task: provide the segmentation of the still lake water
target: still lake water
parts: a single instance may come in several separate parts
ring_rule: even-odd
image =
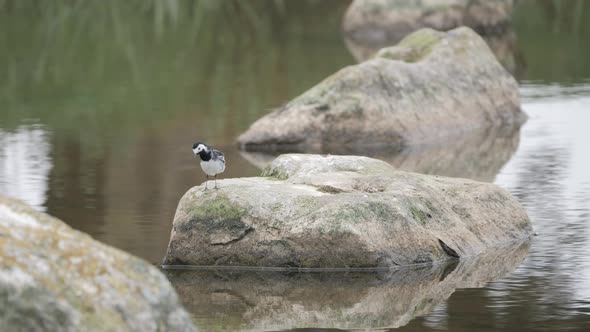
[[[109,244],[158,264],[164,256],[176,204],[184,192],[204,179],[190,149],[196,139],[207,141],[225,152],[228,163],[225,177],[255,176],[271,157],[238,152],[233,140],[258,117],[302,92],[337,69],[356,62],[338,32],[346,1],[303,1],[283,7],[264,6],[269,2],[254,1],[257,18],[242,18],[223,25],[240,7],[227,0],[206,16],[197,32],[187,28],[181,19],[176,26],[154,29],[152,21],[134,17],[120,21],[94,14],[95,22],[70,17],[65,9],[59,28],[46,22],[43,15],[31,22],[28,14],[0,12],[0,170],[0,194],[16,197]],[[519,72],[523,107],[530,120],[517,132],[490,132],[422,150],[408,151],[398,155],[372,154],[402,169],[493,182],[511,191],[527,209],[538,234],[530,243],[454,263],[383,273],[329,273],[287,274],[272,272],[221,271],[166,272],[201,330],[286,330],[292,328],[394,328],[411,331],[525,331],[590,330],[590,129],[590,6],[561,7],[552,11],[547,1],[521,1],[514,14],[517,54],[525,60]]]

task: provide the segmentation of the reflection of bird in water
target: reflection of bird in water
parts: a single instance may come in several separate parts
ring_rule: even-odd
[[[217,174],[222,173],[225,169],[225,163],[224,154],[220,151],[216,150],[205,144],[200,142],[194,143],[192,149],[196,158],[197,154],[201,160],[200,164],[202,169],[205,173],[207,178],[205,190],[207,190],[208,176],[214,176],[215,180],[215,189],[217,189],[216,178]]]

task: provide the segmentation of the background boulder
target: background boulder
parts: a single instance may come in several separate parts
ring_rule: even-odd
[[[466,26],[473,29],[484,38],[497,58],[507,70],[516,75],[520,74],[525,66],[524,59],[517,44],[517,39],[511,25],[513,6],[513,0],[356,0],[351,3],[342,20],[342,32],[347,47],[358,61],[364,61],[372,57],[379,49],[397,44],[402,39],[413,32],[423,28],[430,28],[441,31],[447,31],[462,26]]]
[[[244,150],[315,152],[339,153],[343,151],[360,151],[369,148],[403,149],[411,145],[432,143],[438,140],[496,126],[520,126],[526,117],[520,108],[518,83],[497,61],[484,41],[469,28],[459,28],[446,33],[425,29],[415,32],[393,47],[382,49],[374,59],[342,69],[282,107],[256,121],[249,129],[238,138],[238,142]]]

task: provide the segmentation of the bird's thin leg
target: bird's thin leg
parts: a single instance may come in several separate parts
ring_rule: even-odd
[[[208,181],[208,175],[206,175],[206,186],[204,190],[204,191],[208,189],[207,187]]]
[[[215,187],[213,188],[218,189],[216,181],[216,175],[214,175],[215,185]]]

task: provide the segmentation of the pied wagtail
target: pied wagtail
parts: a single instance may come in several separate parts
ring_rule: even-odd
[[[215,189],[217,189],[216,178],[217,174],[222,173],[225,169],[225,161],[224,154],[220,151],[212,148],[204,143],[198,142],[193,144],[193,148],[192,149],[195,155],[195,157],[199,156],[201,160],[200,163],[202,169],[205,173],[207,178],[205,190],[207,190],[207,184],[209,176],[213,176],[215,179]]]

